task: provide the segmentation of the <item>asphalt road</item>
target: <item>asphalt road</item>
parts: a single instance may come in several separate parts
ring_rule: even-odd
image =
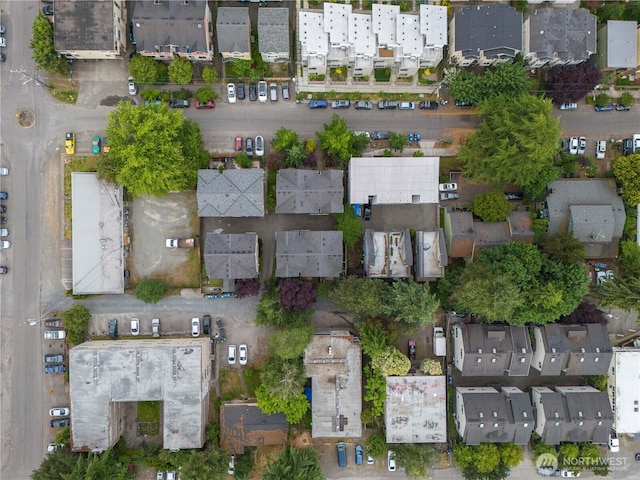
[[[0,435],[0,477],[4,480],[24,480],[41,462],[46,444],[54,435],[48,428],[47,409],[64,397],[64,386],[59,376],[44,376],[41,367],[42,353],[59,350],[61,346],[42,342],[42,324],[29,325],[27,319],[37,319],[48,312],[68,305],[60,280],[62,159],[57,149],[62,148],[64,131],[76,131],[79,152],[89,152],[91,137],[104,129],[109,108],[99,102],[112,95],[127,97],[125,62],[78,62],[73,70],[82,83],[78,105],[71,106],[58,103],[32,78],[36,72],[29,47],[32,21],[41,5],[35,1],[2,2],[1,22],[7,27],[7,61],[0,66],[0,152],[2,165],[10,168],[10,176],[2,178],[2,189],[9,192],[7,204],[12,247],[0,253],[3,265],[9,266],[11,272],[0,279],[0,348],[0,413],[2,420]],[[243,100],[232,106],[222,99],[214,111],[189,109],[183,113],[200,123],[207,148],[219,152],[231,152],[235,135],[263,135],[268,140],[280,126],[295,129],[304,139],[321,130],[335,112],[330,110],[310,111],[304,103],[284,102],[261,104]],[[341,110],[337,113],[347,118],[349,126],[355,130],[391,130],[399,132],[420,132],[425,140],[446,138],[449,130],[475,128],[479,120],[469,111],[448,106],[436,112],[372,111]],[[591,138],[622,138],[638,131],[640,123],[640,107],[628,112],[595,113],[584,105],[578,112],[554,113],[561,118],[567,134],[581,134]],[[226,310],[227,305],[196,299],[166,299],[153,309],[160,312],[186,312],[213,313]],[[136,299],[105,297],[88,301],[87,306],[101,313],[148,311]],[[16,112],[26,108],[34,112],[36,121],[33,127],[25,129],[18,126],[15,119]],[[438,478],[457,478],[447,471],[433,475]]]

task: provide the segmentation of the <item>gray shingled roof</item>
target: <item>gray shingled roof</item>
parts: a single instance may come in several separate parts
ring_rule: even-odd
[[[466,211],[451,211],[447,210],[446,214],[449,218],[451,239],[449,244],[447,245],[449,254],[452,258],[467,257],[473,256],[473,250],[475,239],[475,234],[473,218],[473,213]]]
[[[207,276],[218,279],[243,279],[254,278],[258,276],[258,238],[256,233],[236,234],[225,234],[207,233],[205,238],[204,251],[204,258]]]
[[[283,445],[287,443],[289,425],[283,413],[279,413],[270,415],[262,413],[256,404],[229,402],[222,402],[220,416],[220,446],[232,454],[239,455],[245,453],[245,447],[268,445]]]
[[[529,25],[529,52],[536,52],[538,59],[553,60],[557,57],[563,60],[572,61],[586,61],[592,53],[596,52],[596,17],[587,10],[582,8],[575,9],[569,8],[542,8],[537,10],[530,16]]]
[[[264,217],[264,171],[260,169],[240,169],[224,170],[220,173],[214,169],[198,170],[197,194],[199,217]]]
[[[219,7],[217,11],[217,18],[216,23],[218,46],[218,52],[250,52],[250,23],[248,7]]]
[[[259,49],[260,53],[272,53],[289,52],[289,8],[260,8],[258,11],[258,35]]]
[[[168,52],[175,51],[185,53],[208,52],[207,35],[204,25],[207,2],[200,0],[191,0],[186,4],[179,1],[163,1],[157,4],[152,1],[135,1],[132,19],[136,41],[137,52],[153,52],[157,49],[162,52]]]
[[[102,50],[112,51],[116,50],[114,20],[114,4],[112,0],[101,0],[83,1],[78,0],[74,1],[55,1],[54,43],[56,50]]]
[[[276,263],[277,267],[276,276],[281,278],[294,277],[317,277],[321,278],[338,277],[342,271],[343,253],[341,231],[310,231],[288,231],[276,232]]]
[[[464,56],[470,58],[478,58],[483,50],[486,57],[491,58],[501,56],[513,56],[522,50],[523,43],[522,38],[522,14],[512,7],[501,4],[465,7],[455,12],[455,33],[453,51],[461,51]]]
[[[344,199],[343,170],[315,170],[283,169],[278,171],[276,182],[276,194],[277,200],[276,213],[319,214],[342,213],[344,209]]]
[[[544,422],[544,428],[541,435],[543,443],[551,445],[558,445],[562,441],[567,438],[570,425],[568,424],[569,416],[565,402],[563,398],[560,394],[545,387],[532,387],[532,391],[538,391],[541,398],[541,409],[536,410],[538,418],[536,422],[537,424]],[[532,396],[535,401],[535,395]]]

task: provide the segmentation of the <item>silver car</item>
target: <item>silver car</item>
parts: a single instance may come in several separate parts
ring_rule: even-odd
[[[584,154],[586,150],[587,141],[585,137],[579,137],[579,144],[577,154],[580,155],[584,155]]]

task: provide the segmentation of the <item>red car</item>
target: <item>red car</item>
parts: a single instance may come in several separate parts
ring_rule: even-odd
[[[213,100],[209,100],[208,102],[204,102],[202,103],[197,100],[195,102],[195,108],[198,109],[213,109],[215,108],[215,104]]]
[[[409,340],[408,343],[408,357],[411,361],[416,359],[416,344],[415,340]]]
[[[236,136],[235,139],[235,148],[236,152],[241,152],[243,149],[243,138],[240,136]]]

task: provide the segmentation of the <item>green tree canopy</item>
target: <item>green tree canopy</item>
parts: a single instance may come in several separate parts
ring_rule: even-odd
[[[366,454],[372,457],[377,458],[383,457],[386,453],[387,449],[387,445],[385,437],[381,433],[377,432],[369,437],[367,441],[366,448]]]
[[[164,196],[171,191],[181,191],[196,186],[198,169],[208,166],[209,155],[202,147],[202,137],[197,123],[186,120],[181,112],[169,109],[166,105],[133,106],[128,102],[121,102],[116,109],[109,114],[106,131],[109,138],[111,148],[109,154],[100,157],[97,170],[101,178],[112,183],[123,184],[133,196],[143,195]]]
[[[436,359],[426,358],[421,362],[420,369],[423,372],[427,375],[433,375],[437,376],[443,374],[442,363]]]
[[[630,240],[620,242],[620,252],[619,263],[626,277],[633,277],[640,278],[640,247],[636,241]]]
[[[361,220],[357,217],[349,204],[345,209],[343,213],[333,214],[336,221],[335,225],[335,229],[343,232],[343,242],[348,247],[352,247],[362,238],[363,226]]]
[[[486,222],[494,222],[505,221],[513,209],[512,204],[507,201],[503,192],[498,189],[493,189],[488,192],[476,196],[472,202],[469,208],[471,212]]]
[[[377,322],[364,322],[359,325],[359,334],[362,351],[367,355],[372,358],[376,356],[383,351],[389,346],[389,336],[385,329]]]
[[[572,264],[580,262],[584,260],[584,245],[570,233],[556,233],[545,237],[542,244],[542,251],[548,255],[551,260],[562,263],[568,264]]]
[[[608,94],[603,92],[596,95],[594,102],[595,105],[601,107],[611,103],[611,98]]]
[[[47,454],[41,463],[38,469],[34,470],[30,476],[30,480],[58,480],[70,474],[73,470],[77,461],[77,455],[71,453],[68,448],[63,448]]]
[[[353,134],[348,128],[346,118],[341,117],[334,113],[329,124],[324,124],[324,131],[315,133],[319,139],[320,146],[327,154],[327,155],[336,159],[338,164],[342,168],[346,168],[351,157],[354,153],[357,140]]]
[[[30,43],[30,47],[33,51],[33,59],[35,60],[37,68],[44,71],[52,73],[69,74],[69,68],[66,58],[59,57],[54,47],[54,41],[53,26],[50,20],[39,11],[32,24],[32,38]]]
[[[364,400],[370,403],[371,407],[371,415],[374,419],[383,415],[386,398],[386,381],[385,377],[373,369],[370,365],[366,365],[364,368],[365,379]]]
[[[174,57],[171,62],[168,68],[168,73],[169,79],[173,82],[181,85],[185,85],[190,83],[192,79],[193,75],[193,67],[191,63],[187,58],[183,57]]]
[[[640,310],[640,277],[623,277],[617,276],[601,284],[596,287],[595,294],[600,301],[599,305],[604,306],[615,306],[625,311]]]
[[[428,283],[417,283],[410,278],[408,282],[400,281],[394,281],[391,287],[391,291],[383,310],[385,314],[390,316],[399,322],[410,325],[419,326],[435,323],[436,319],[435,315],[440,305],[436,295],[430,292],[430,287]]]
[[[394,451],[396,455],[396,464],[404,468],[408,477],[412,479],[428,478],[427,472],[435,455],[435,450],[432,445],[424,444],[398,444],[394,446]]]
[[[314,325],[308,323],[307,325],[280,330],[269,335],[269,346],[272,354],[282,359],[293,359],[300,358],[303,354],[305,349],[310,343],[313,337],[315,330]]]
[[[384,300],[388,294],[388,287],[386,283],[377,279],[369,278],[358,278],[353,276],[349,276],[338,282],[335,287],[330,293],[330,299],[340,306],[355,314],[370,317],[374,317],[382,313],[384,309]]]
[[[146,84],[155,84],[164,81],[167,77],[167,66],[151,57],[139,55],[136,55],[129,60],[129,70],[130,74],[137,83]]]
[[[146,303],[157,303],[164,297],[166,290],[164,283],[160,280],[144,280],[136,286],[135,293],[136,297]]]
[[[209,445],[203,450],[192,450],[185,461],[180,467],[180,478],[186,480],[222,480],[228,478],[228,468],[229,456],[227,452],[219,449],[215,446]]]
[[[499,96],[503,96],[510,101],[528,92],[533,84],[526,69],[519,63],[513,63],[502,63],[494,69],[487,69],[484,74],[478,75],[473,72],[464,70],[453,76],[450,86],[450,93],[453,98],[475,105],[479,104],[481,101]]]
[[[218,72],[216,68],[215,67],[205,66],[202,71],[202,78],[206,83],[210,84],[214,84],[218,82]]]
[[[306,377],[303,364],[300,358],[293,360],[283,360],[274,356],[265,362],[260,376],[262,384],[256,389],[257,406],[265,414],[284,413],[289,423],[298,423],[309,408],[309,403],[303,393]]]
[[[372,358],[371,365],[373,369],[383,377],[392,376],[403,376],[407,374],[411,368],[411,363],[409,359],[396,348],[393,346],[388,346],[381,352]]]
[[[637,173],[640,172],[640,153],[636,153],[628,156],[620,156],[614,159],[613,164],[613,172],[617,180],[624,187],[623,198],[628,205],[636,205],[640,204],[640,175]]]
[[[62,314],[63,324],[67,333],[67,339],[69,343],[76,345],[81,343],[84,341],[89,320],[91,319],[91,312],[83,305],[76,304]]]
[[[281,127],[275,132],[275,133],[271,141],[271,144],[274,150],[280,152],[284,152],[288,151],[291,147],[301,142],[298,135],[295,131]]]
[[[634,97],[632,93],[628,92],[624,92],[620,98],[619,100],[619,104],[624,107],[627,107],[633,105],[634,101]]]
[[[304,447],[299,449],[292,446],[286,446],[275,461],[269,464],[261,476],[265,480],[324,480],[325,477],[319,464],[317,452],[311,447]]]
[[[197,89],[195,94],[196,98],[199,102],[204,103],[208,102],[210,100],[215,100],[218,96],[208,85],[207,87],[202,87]]]
[[[478,106],[478,112],[482,119],[479,131],[472,135],[464,146],[459,149],[458,158],[462,162],[465,175],[478,182],[487,183],[493,182],[503,184],[512,182],[522,187],[529,197],[535,198],[545,191],[547,184],[558,177],[558,171],[553,162],[558,150],[561,129],[559,121],[551,116],[552,105],[550,101],[531,95],[523,95],[515,99],[502,96],[483,101]]]
[[[393,132],[390,132],[389,141],[389,147],[393,150],[398,152],[402,152],[409,143],[408,136],[405,134]]]

